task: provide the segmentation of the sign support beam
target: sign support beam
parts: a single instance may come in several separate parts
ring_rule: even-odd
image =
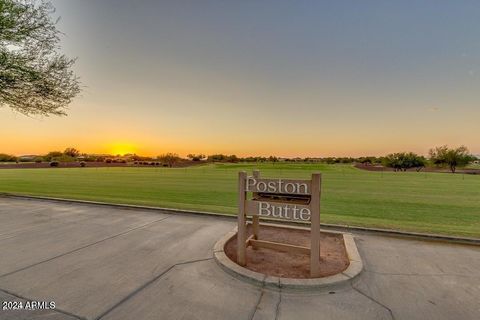
[[[238,203],[239,208],[238,217],[238,222],[237,245],[237,261],[239,265],[244,266],[246,265],[246,234],[247,236],[246,229],[245,200],[246,200],[246,181],[247,173],[244,171],[239,172],[238,190],[239,194]]]
[[[311,277],[320,277],[320,201],[319,203],[320,195],[321,175],[318,173],[313,173],[312,176],[312,188],[311,193],[312,195],[310,203],[311,213],[311,232],[310,265],[310,271]]]
[[[257,216],[253,216],[252,219],[253,234],[253,238],[256,240],[258,240],[259,230],[259,217]],[[254,170],[253,172],[253,176],[255,179],[259,179],[260,177],[260,171],[258,170]],[[253,193],[253,197],[257,196],[255,195],[257,194]]]

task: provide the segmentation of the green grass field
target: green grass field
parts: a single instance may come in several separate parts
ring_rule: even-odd
[[[323,174],[321,222],[328,223],[387,228],[420,232],[448,234],[475,237],[480,237],[480,176],[471,175],[409,172],[405,173],[363,171],[347,165],[301,164],[218,164],[178,169],[158,168],[100,168],[0,169],[0,192],[89,200],[116,203],[135,204],[236,214],[237,171],[259,169],[264,177],[309,178],[312,171],[319,171]]]

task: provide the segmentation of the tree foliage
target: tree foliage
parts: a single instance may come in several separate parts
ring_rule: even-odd
[[[356,161],[362,164],[366,165],[370,165],[374,164],[381,163],[381,159],[374,156],[367,156],[365,157],[360,157],[356,159]]]
[[[0,153],[0,162],[15,162],[17,161],[17,157],[13,155],[8,154]]]
[[[26,115],[64,115],[66,107],[80,91],[79,80],[71,69],[75,61],[58,52],[60,32],[56,28],[57,21],[52,20],[51,15],[55,10],[50,2],[29,0],[0,0],[0,107],[5,106]]]
[[[402,152],[390,154],[383,158],[383,165],[392,168],[396,171],[405,171],[411,168],[416,168],[418,172],[421,168],[425,167],[426,159],[422,156],[420,156],[412,152]]]
[[[275,163],[278,162],[279,158],[278,160],[278,157],[274,156],[269,156],[268,159],[268,161]]]
[[[46,160],[44,161],[51,161],[64,155],[63,154],[63,153],[59,151],[52,151],[50,152],[49,152],[44,156],[42,157]]]
[[[214,162],[228,162],[235,163],[240,161],[241,159],[239,158],[235,155],[213,154],[215,155],[209,155],[207,159],[207,161]]]
[[[429,153],[431,162],[436,165],[441,166],[448,166],[452,173],[455,173],[457,167],[465,166],[465,165],[474,160],[474,158],[469,152],[468,148],[464,146],[449,149],[447,145],[442,146],[431,149]]]
[[[203,154],[189,154],[188,153],[187,158],[193,161],[200,161],[206,158],[207,157]]]
[[[71,157],[74,158],[78,157],[80,155],[80,151],[75,148],[71,147],[68,148],[67,147],[63,153],[63,154]]]
[[[158,157],[158,158],[161,162],[166,164],[170,167],[171,167],[181,159],[176,153],[166,153],[159,156]]]

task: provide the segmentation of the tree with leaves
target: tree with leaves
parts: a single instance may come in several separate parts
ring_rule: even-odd
[[[268,161],[272,162],[274,164],[279,161],[278,157],[274,156],[269,156],[268,159]]]
[[[437,147],[430,150],[430,161],[434,164],[440,166],[448,166],[451,172],[455,173],[457,167],[461,167],[467,165],[471,161],[472,161],[476,158],[470,154],[468,148],[464,146],[449,149],[447,145],[443,146]]]
[[[179,154],[171,153],[168,153],[158,156],[158,160],[159,160],[163,163],[167,164],[169,168],[170,167],[174,167],[172,166],[179,161],[180,161],[181,158],[177,155]]]
[[[58,52],[61,32],[56,29],[57,20],[53,20],[51,16],[55,10],[52,4],[46,1],[22,0],[0,0],[0,107],[7,107],[26,115],[65,115],[65,108],[80,91],[79,81],[71,68],[75,61]]]
[[[74,158],[78,157],[80,155],[80,151],[75,148],[71,147],[69,147],[64,150],[63,154],[71,157]]]
[[[47,161],[51,161],[55,159],[63,156],[64,154],[62,152],[58,151],[52,151],[43,156],[43,158]]]
[[[406,171],[407,169],[414,168],[418,171],[425,167],[426,159],[422,156],[420,156],[412,152],[401,152],[397,153],[390,154],[383,158],[382,162],[384,166],[392,168],[396,171]]]
[[[17,157],[13,155],[8,154],[0,153],[0,162],[15,162],[17,161]]]

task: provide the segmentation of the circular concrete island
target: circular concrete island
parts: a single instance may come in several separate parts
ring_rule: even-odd
[[[246,249],[246,262],[244,266],[239,265],[237,259],[237,227],[217,242],[214,249],[214,256],[218,264],[226,271],[236,277],[262,286],[305,289],[326,287],[331,288],[347,285],[361,272],[363,265],[352,235],[348,233],[321,230],[320,235],[320,272],[317,277],[312,277],[310,271],[310,252],[299,250],[279,249],[275,247],[249,245]],[[309,246],[311,237],[310,228],[306,228],[271,224],[266,224],[262,226],[260,235],[264,243],[286,243],[293,247],[300,248]],[[253,229],[250,223],[247,228],[248,241],[253,239]]]

